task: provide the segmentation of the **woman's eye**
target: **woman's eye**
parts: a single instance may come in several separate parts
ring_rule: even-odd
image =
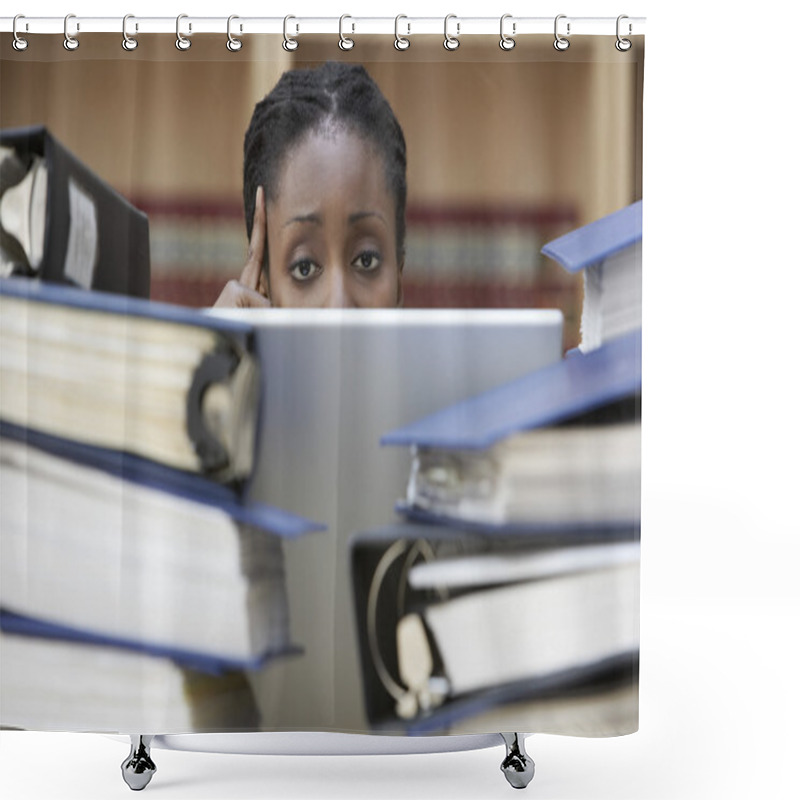
[[[362,271],[372,271],[376,269],[380,266],[380,254],[373,251],[365,251],[357,256],[353,264],[357,268]]]
[[[293,264],[290,268],[289,272],[292,278],[298,281],[306,281],[311,279],[317,275],[321,268],[313,262],[307,259],[304,259]]]

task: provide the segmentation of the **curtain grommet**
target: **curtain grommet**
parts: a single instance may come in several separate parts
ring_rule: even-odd
[[[129,19],[135,19],[134,15],[130,14],[126,14],[123,18],[122,29],[122,33],[123,37],[121,45],[123,49],[129,52],[135,50],[138,46],[138,41],[135,37],[131,36],[127,33],[127,23]],[[135,30],[138,30],[138,24],[135,24]]]
[[[554,47],[557,51],[562,52],[566,50],[570,45],[569,39],[564,37],[559,34],[559,20],[568,18],[564,14],[560,14],[555,17],[554,26],[554,34],[555,38],[554,43]],[[566,27],[566,36],[570,36],[570,24],[568,20]]]
[[[500,39],[499,44],[500,48],[506,52],[512,50],[515,46],[516,42],[513,37],[516,33],[516,23],[512,22],[512,33],[510,36],[504,32],[504,24],[506,19],[512,18],[512,14],[503,14],[500,20]]]
[[[237,52],[241,50],[243,45],[242,40],[234,36],[231,31],[231,24],[234,19],[239,19],[238,15],[232,15],[228,17],[227,26],[227,38],[226,47],[231,52]],[[240,33],[241,31],[241,25],[240,27]]]
[[[400,36],[399,31],[399,21],[402,19],[407,19],[407,15],[398,15],[395,19],[395,39],[394,46],[397,51],[405,51],[410,47],[411,43],[408,38]],[[407,23],[408,31],[407,35],[410,35],[410,23]]]
[[[355,44],[354,40],[345,36],[343,32],[343,25],[345,20],[353,18],[348,14],[343,14],[339,20],[339,40],[338,45],[341,50],[346,51],[352,50]],[[353,31],[355,30],[355,26],[353,23]]]
[[[293,52],[298,48],[299,44],[296,38],[293,37],[288,34],[288,21],[296,19],[293,15],[284,16],[283,33],[284,40],[282,44],[284,50],[288,52]],[[299,31],[299,25],[298,27],[298,33]]]
[[[187,14],[179,14],[176,20],[176,48],[181,51],[187,51],[191,45],[191,40],[182,34],[180,28],[181,19],[189,18]],[[189,31],[191,34],[191,23],[189,23]]]
[[[616,37],[615,48],[620,52],[628,52],[632,47],[632,43],[630,39],[622,38],[620,31],[620,24],[622,20],[630,18],[626,15],[621,15],[617,17],[616,26]],[[631,35],[632,29],[630,22],[628,24],[628,35]]]
[[[71,52],[76,50],[79,45],[78,39],[70,34],[68,30],[69,20],[76,18],[76,14],[67,14],[64,19],[64,40],[63,45],[65,49]],[[80,32],[79,23],[76,23],[76,32]]]
[[[448,28],[449,19],[457,19],[457,14],[449,14],[445,17],[444,24],[444,40],[443,45],[445,49],[452,52],[456,50],[460,46],[460,42],[458,36],[460,33],[460,22],[456,21],[456,35],[454,36],[449,33]]]
[[[20,36],[17,30],[18,19],[26,19],[24,15],[19,14],[14,16],[12,27],[13,38],[12,45],[16,51],[21,52],[27,49],[29,42]],[[27,23],[26,28],[27,30]]]

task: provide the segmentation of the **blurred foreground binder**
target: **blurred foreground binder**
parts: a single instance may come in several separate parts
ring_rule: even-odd
[[[587,352],[599,347],[604,343],[642,328],[642,224],[643,204],[641,200],[551,241],[542,248],[542,253],[556,261],[570,273],[582,272],[584,281],[584,296],[581,320],[581,351]]]
[[[149,231],[147,216],[138,210],[72,154],[44,126],[0,130],[0,272],[1,276],[24,275],[50,282],[65,283],[84,288],[148,298],[150,279]]]
[[[396,506],[408,521],[359,534],[351,539],[351,564],[367,717],[377,729],[398,728],[414,734],[438,732],[469,733],[489,728],[568,732],[574,735],[605,736],[632,732],[637,728],[641,398],[641,335],[637,330],[587,353],[579,353],[385,434],[382,443],[410,447],[412,460],[406,498]]]
[[[283,542],[324,526],[246,496],[261,409],[262,363],[252,325],[149,301],[16,277],[0,279],[0,693],[0,725],[19,728],[124,731],[256,730],[258,710],[245,673],[269,669],[274,659],[300,653],[290,634]]]
[[[465,733],[519,726],[532,731],[564,730],[573,735],[606,736],[633,732],[637,728],[639,530],[619,526],[589,540],[579,531],[508,530],[504,532],[460,530],[450,526],[406,522],[356,535],[351,541],[351,562],[365,705],[368,717],[375,730],[401,730],[408,734]]]

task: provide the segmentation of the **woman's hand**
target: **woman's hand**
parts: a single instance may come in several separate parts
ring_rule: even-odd
[[[232,280],[227,283],[215,303],[214,307],[270,307],[271,303],[267,295],[267,282],[262,273],[262,267],[266,234],[266,215],[263,189],[259,186],[257,190],[252,231],[249,246],[247,260],[239,280]]]

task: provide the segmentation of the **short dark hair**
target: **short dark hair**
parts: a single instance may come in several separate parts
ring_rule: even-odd
[[[286,153],[307,134],[320,129],[328,123],[339,124],[373,144],[383,159],[388,187],[395,200],[397,251],[398,263],[402,262],[405,236],[406,178],[406,148],[403,132],[388,102],[362,65],[328,62],[316,69],[300,69],[285,72],[271,92],[256,105],[244,140],[244,206],[248,240],[252,233],[256,190],[259,185],[264,186],[265,200],[275,200],[277,181]],[[265,247],[264,265],[268,264],[268,248]]]

